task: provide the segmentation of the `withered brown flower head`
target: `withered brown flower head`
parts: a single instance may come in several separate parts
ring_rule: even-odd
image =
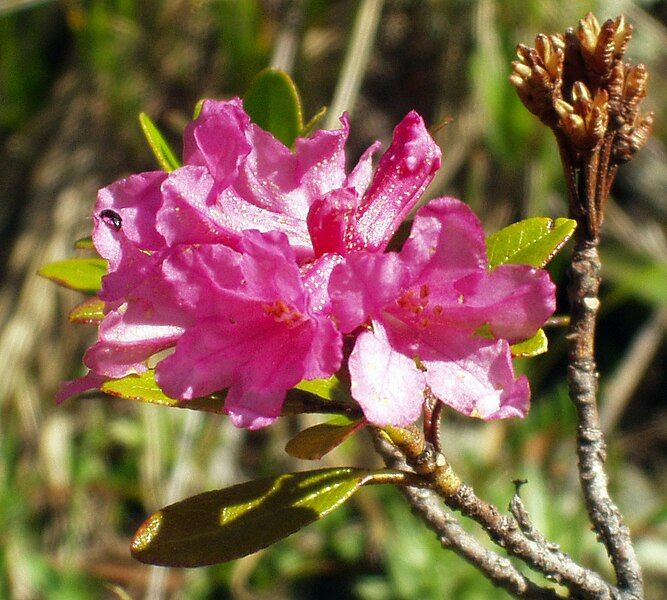
[[[520,44],[517,49],[518,61],[512,62],[513,70],[510,79],[525,106],[555,131],[560,143],[565,145],[574,163],[581,163],[605,144],[611,165],[628,161],[646,142],[653,124],[653,114],[640,115],[640,104],[646,94],[648,74],[644,64],[633,65],[623,61],[624,55],[632,34],[632,27],[623,16],[607,20],[601,26],[593,14],[589,13],[575,29],[569,29],[563,34],[550,35],[540,34],[536,37],[534,49]]]

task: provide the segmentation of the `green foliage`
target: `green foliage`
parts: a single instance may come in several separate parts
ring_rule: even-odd
[[[289,474],[236,485],[229,488],[203,493],[166,507],[151,516],[136,533],[132,543],[132,556],[143,562],[168,566],[190,567],[212,564],[240,558],[268,546],[326,515],[348,499],[363,485],[374,481],[375,475],[366,471],[349,468],[336,468]]]
[[[287,443],[285,450],[290,456],[305,460],[318,460],[345,441],[351,435],[364,425],[364,420],[353,420],[341,415],[325,423],[316,425],[300,432]]]
[[[514,357],[529,358],[545,353],[548,349],[548,339],[543,329],[539,329],[533,337],[527,340],[511,345],[511,352]]]
[[[174,153],[156,126],[146,113],[142,112],[139,115],[140,124],[145,137],[161,168],[168,172],[175,170],[181,166]]]
[[[269,68],[262,71],[255,77],[244,97],[243,103],[246,111],[254,122],[267,131],[271,133],[288,147],[292,146],[296,138],[304,129],[301,103],[297,88],[287,73],[279,70]]]
[[[69,322],[83,324],[99,324],[102,320],[104,316],[104,302],[97,297],[93,297],[86,300],[70,311],[69,316]]]
[[[510,225],[488,236],[487,241],[487,247],[490,267],[493,268],[501,264],[525,264],[535,267],[544,267],[556,254],[573,234],[576,224],[575,220],[563,218],[553,219],[545,217],[534,217]]]
[[[54,262],[46,265],[39,270],[38,274],[65,287],[87,293],[97,293],[101,288],[101,280],[107,271],[107,261],[100,258],[74,258]]]
[[[326,379],[310,380],[303,380],[294,388],[303,391],[325,400],[338,400],[348,398],[348,394],[344,390],[341,381],[334,375]]]

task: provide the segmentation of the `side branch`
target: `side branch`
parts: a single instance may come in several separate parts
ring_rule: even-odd
[[[438,537],[442,546],[453,551],[484,574],[493,584],[504,589],[517,598],[541,600],[556,600],[560,597],[555,590],[538,586],[522,574],[507,558],[487,549],[476,539],[464,530],[456,518],[445,510],[437,494],[432,490],[413,487],[401,487],[400,489],[414,512]],[[389,468],[404,470],[410,469],[405,457],[397,448],[386,441],[380,435],[374,434],[374,446]]]
[[[552,580],[567,587],[574,597],[599,600],[615,600],[621,597],[619,591],[601,578],[598,574],[579,565],[567,555],[559,551],[556,545],[525,534],[514,517],[502,514],[496,507],[476,496],[473,489],[462,482],[442,454],[435,452],[432,446],[427,443],[416,428],[401,429],[388,427],[383,430],[390,438],[412,469],[430,483],[431,489],[441,497],[449,507],[476,521],[496,544],[506,549],[509,554],[520,559],[528,566]]]

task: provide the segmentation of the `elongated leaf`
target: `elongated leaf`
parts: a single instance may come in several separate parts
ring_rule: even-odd
[[[514,357],[524,357],[524,358],[536,356],[548,351],[548,339],[543,329],[539,329],[533,337],[527,340],[511,345],[511,352]]]
[[[59,284],[65,287],[84,292],[90,293],[98,292],[101,288],[101,280],[107,271],[107,261],[100,258],[75,258],[54,262],[46,265],[39,270],[38,274]]]
[[[104,393],[129,400],[178,408],[182,408],[224,414],[224,400],[226,396],[226,390],[222,390],[211,395],[190,400],[181,400],[168,397],[161,389],[155,379],[155,373],[152,368],[143,373],[130,375],[118,379],[108,380],[99,388]],[[282,413],[284,415],[300,414],[305,412],[314,413],[343,413],[355,415],[361,411],[350,401],[339,400],[334,396],[328,400],[312,392],[294,388],[288,391]],[[316,382],[306,382],[310,385],[317,387]],[[330,380],[320,380],[325,383]]]
[[[328,422],[316,425],[300,432],[287,443],[285,450],[292,457],[307,460],[319,460],[326,454],[338,446],[366,423],[362,420],[352,420],[344,416],[339,416]]]
[[[204,98],[203,98],[196,102],[193,112],[193,120],[195,120],[200,116],[203,105],[206,99]]]
[[[223,413],[224,393],[191,400],[181,400],[170,398],[164,393],[156,382],[154,370],[150,369],[140,375],[129,375],[122,378],[106,381],[100,388],[101,392],[126,399],[172,407],[207,411],[205,412]]]
[[[177,567],[194,567],[219,563],[243,557],[266,547],[323,517],[346,501],[365,483],[382,483],[386,472],[373,473],[351,468],[335,468],[281,475],[277,477],[244,483],[220,490],[206,492],[168,506],[149,517],[135,534],[131,547],[133,557],[144,563]]]
[[[342,394],[344,394],[341,383],[335,375],[326,379],[310,380],[303,380],[294,388],[306,392],[327,400],[335,400]]]
[[[300,99],[296,86],[287,73],[280,70],[270,68],[262,71],[255,77],[244,97],[244,108],[254,122],[261,127],[272,134],[286,145],[290,147],[303,129],[303,119]]]
[[[576,221],[564,218],[553,219],[545,217],[535,217],[512,224],[488,236],[486,241],[490,267],[493,268],[501,264],[526,264],[535,267],[543,267],[549,262],[572,235],[576,226]]]
[[[139,116],[140,124],[145,137],[159,164],[165,171],[170,172],[181,166],[174,153],[156,126],[146,113],[141,112]]]
[[[96,296],[88,299],[71,310],[69,314],[69,319],[71,323],[88,324],[98,324],[104,317],[104,302]]]

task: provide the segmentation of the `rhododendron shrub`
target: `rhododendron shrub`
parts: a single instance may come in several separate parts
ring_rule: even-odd
[[[183,133],[182,165],[146,114],[139,120],[163,170],[131,175],[98,191],[92,240],[80,243],[98,255],[48,264],[40,273],[62,284],[96,295],[71,311],[72,321],[98,324],[98,336],[82,358],[89,373],[61,385],[58,402],[92,389],[133,400],[227,414],[236,426],[251,429],[268,426],[281,416],[332,412],[336,418],[301,431],[285,445],[288,455],[315,461],[365,426],[388,469],[334,467],[274,476],[200,494],[165,507],[148,518],[134,536],[130,549],[137,560],[156,565],[194,567],[236,559],[260,550],[329,513],[367,484],[398,485],[414,511],[436,534],[444,547],[453,549],[491,581],[519,598],[643,598],[641,573],[627,527],[608,494],[604,465],[605,445],[596,406],[597,376],[593,351],[600,271],[597,249],[605,203],[618,168],[645,144],[654,117],[640,115],[639,104],[646,94],[646,69],[621,60],[633,30],[622,17],[600,24],[589,14],[574,31],[536,38],[535,48],[520,46],[511,79],[525,105],[555,132],[568,186],[570,218],[531,217],[486,236],[478,218],[464,202],[448,196],[429,200],[423,195],[441,163],[441,153],[420,115],[411,110],[397,125],[387,149],[376,161],[377,141],[353,165],[346,148],[351,125],[345,113],[337,130],[315,130],[314,120],[305,125],[295,85],[284,72],[269,69],[259,74],[244,99],[204,100]],[[514,372],[513,357],[531,357],[548,350],[543,326],[556,310],[555,287],[544,268],[578,227],[569,285],[570,313],[567,333],[569,391],[577,413],[578,470],[591,524],[609,553],[617,584],[578,564],[534,527],[516,489],[507,514],[476,495],[448,462],[439,426],[450,408],[479,422],[527,416],[530,403],[529,379]],[[471,536],[442,504],[476,521],[498,547],[560,588],[532,581],[516,564]]]
[[[71,320],[98,324],[97,339],[82,357],[88,373],[60,386],[58,403],[93,388],[125,398],[227,414],[236,426],[251,429],[266,427],[282,415],[309,412],[336,413],[345,417],[301,432],[285,448],[298,458],[317,459],[365,425],[400,444],[419,419],[437,447],[437,422],[444,405],[481,421],[527,416],[531,391],[526,377],[514,374],[513,355],[530,356],[546,351],[546,337],[540,328],[555,310],[555,287],[543,267],[573,231],[573,221],[542,218],[525,220],[486,238],[478,218],[466,204],[454,198],[424,199],[424,193],[441,163],[441,153],[420,115],[411,110],[395,128],[388,148],[376,159],[381,144],[373,143],[353,165],[345,151],[351,124],[343,114],[340,128],[282,141],[253,122],[240,98],[222,101],[206,100],[184,132],[182,166],[147,116],[141,116],[143,128],[164,170],[133,174],[99,190],[93,214],[94,227],[89,246],[99,256],[50,264],[41,273],[59,282],[97,295],[72,310]],[[233,559],[257,550],[319,518],[367,483],[407,483],[405,472],[336,468],[281,476],[189,498],[152,516],[137,533],[131,548],[137,559],[156,564],[195,566]],[[268,70],[269,84],[294,86],[284,74]]]

